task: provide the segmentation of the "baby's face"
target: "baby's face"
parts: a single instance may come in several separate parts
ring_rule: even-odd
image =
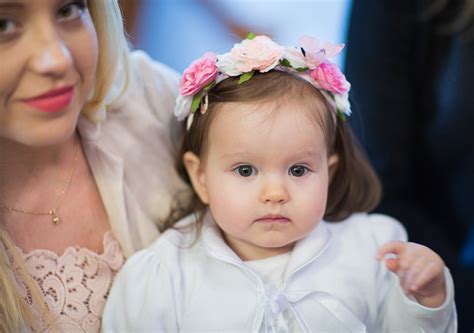
[[[206,153],[201,162],[209,206],[214,218],[222,230],[228,244],[243,260],[254,260],[268,257],[292,250],[295,242],[307,235],[320,223],[325,211],[329,181],[329,168],[335,166],[337,159],[334,155],[328,158],[325,138],[321,129],[298,105],[283,104],[278,106],[273,103],[259,105],[235,103],[225,105],[218,110],[210,128]]]

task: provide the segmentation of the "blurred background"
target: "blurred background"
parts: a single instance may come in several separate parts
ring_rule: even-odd
[[[181,72],[195,59],[199,57],[205,52],[211,50],[217,53],[227,52],[233,44],[244,38],[249,31],[259,34],[265,34],[275,39],[278,43],[286,45],[297,45],[297,40],[302,34],[314,36],[337,43],[345,42],[348,17],[351,0],[262,0],[258,1],[252,0],[121,0],[125,13],[127,30],[133,46],[144,50],[153,57]],[[342,65],[344,53],[334,61]]]
[[[131,45],[147,52],[154,58],[181,72],[195,59],[209,50],[219,53],[227,52],[233,44],[243,39],[249,31],[268,35],[283,45],[295,45],[300,35],[310,35],[338,43],[346,43],[345,51],[334,61],[342,68],[352,85],[350,94],[353,113],[349,122],[381,179],[384,190],[383,199],[376,211],[390,215],[401,221],[407,230],[410,240],[430,247],[444,259],[454,278],[456,301],[459,319],[459,332],[474,332],[474,130],[474,88],[472,83],[474,76],[474,0],[120,0]]]

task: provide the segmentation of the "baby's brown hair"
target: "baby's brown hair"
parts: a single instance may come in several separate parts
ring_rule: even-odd
[[[338,158],[337,168],[331,178],[328,192],[328,196],[324,220],[329,221],[341,221],[356,212],[367,212],[375,208],[379,202],[381,195],[381,186],[377,176],[352,133],[348,123],[338,116],[334,105],[316,88],[297,74],[278,70],[274,70],[267,73],[257,73],[248,81],[238,85],[238,77],[227,78],[212,88],[208,95],[208,110],[203,114],[196,112],[191,126],[185,133],[177,161],[177,168],[181,177],[191,186],[191,182],[184,165],[183,160],[184,154],[189,151],[200,157],[205,153],[209,129],[216,112],[225,112],[222,108],[227,103],[294,103],[298,106],[304,105],[307,113],[323,131],[326,141],[328,156],[336,154]],[[171,227],[180,218],[192,212],[196,213],[200,222],[206,207],[200,200],[196,194],[194,194],[191,206],[176,210],[170,219],[166,222],[165,228]]]

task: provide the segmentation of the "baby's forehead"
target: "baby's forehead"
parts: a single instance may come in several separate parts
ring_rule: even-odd
[[[256,139],[278,141],[278,139],[290,136],[299,137],[313,137],[324,138],[324,131],[317,118],[310,113],[305,107],[297,104],[287,103],[278,104],[273,102],[259,103],[242,103],[229,103],[217,110],[211,125],[210,134],[212,140],[225,140],[227,136],[241,137],[241,141],[245,141],[246,137],[251,136]]]
[[[319,161],[321,156],[325,155],[327,151],[326,142],[323,131],[311,121],[309,117],[303,112],[289,112],[285,110],[264,108],[260,109],[249,108],[245,109],[237,108],[225,110],[216,118],[208,138],[208,153],[212,158],[224,161],[245,160],[250,160],[255,162],[281,164],[289,163],[295,160],[303,160],[310,159]]]
[[[271,98],[267,98],[255,101],[248,101],[224,103],[218,107],[216,116],[224,116],[230,112],[238,112],[243,117],[250,116],[256,113],[262,115],[260,118],[263,123],[274,121],[278,117],[290,115],[303,121],[308,121],[314,125],[320,130],[325,130],[329,111],[322,100],[313,98],[300,98],[289,96],[274,96]]]

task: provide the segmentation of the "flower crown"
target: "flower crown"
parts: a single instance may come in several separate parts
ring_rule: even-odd
[[[279,45],[266,36],[259,36],[249,33],[246,39],[239,43],[234,45],[230,52],[219,55],[209,52],[193,62],[184,72],[180,82],[180,92],[177,98],[176,105],[174,112],[179,121],[188,118],[187,128],[191,125],[194,114],[199,109],[202,114],[206,112],[208,104],[208,93],[216,84],[229,77],[239,76],[238,85],[251,79],[256,71],[263,73],[273,70],[290,71],[298,74],[318,89],[328,101],[334,105],[338,116],[342,119],[351,114],[348,92],[350,88],[350,84],[337,66],[327,59],[340,53],[345,44],[333,44],[329,42],[321,43],[316,38],[304,36],[299,39],[299,47],[284,47]]]

